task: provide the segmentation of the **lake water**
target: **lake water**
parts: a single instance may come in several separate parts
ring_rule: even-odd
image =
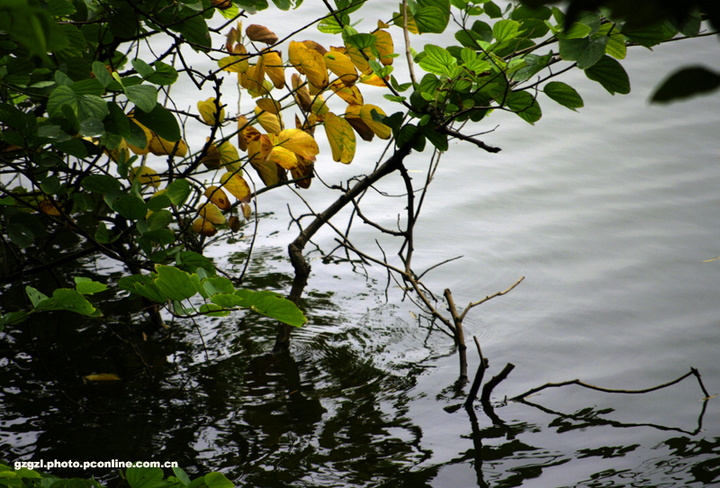
[[[3,340],[15,345],[1,357],[0,459],[105,459],[173,460],[194,474],[219,469],[240,486],[277,487],[486,486],[501,487],[708,486],[720,483],[720,407],[717,398],[702,403],[703,393],[693,378],[647,395],[612,395],[571,386],[539,393],[528,404],[502,401],[544,383],[576,379],[607,388],[640,389],[670,381],[697,367],[711,395],[720,392],[720,261],[703,262],[720,255],[720,94],[664,106],[648,105],[651,90],[678,64],[719,64],[720,47],[714,37],[630,52],[625,65],[633,85],[630,96],[611,96],[580,73],[562,79],[577,87],[587,106],[576,113],[545,100],[542,119],[533,127],[511,116],[492,115],[484,141],[504,149],[492,155],[457,141],[443,157],[417,230],[415,266],[419,271],[451,257],[463,256],[428,273],[423,282],[439,295],[450,287],[459,306],[506,288],[525,275],[520,287],[473,310],[465,321],[466,335],[477,337],[495,375],[509,362],[517,366],[494,393],[495,414],[505,423],[495,425],[478,405],[476,422],[463,409],[450,413],[445,409],[463,402],[466,391],[456,388],[457,358],[449,338],[414,318],[418,311],[377,267],[355,272],[347,261],[323,264],[319,253],[311,253],[313,268],[304,305],[311,323],[294,333],[291,356],[277,359],[268,354],[274,338],[274,323],[253,316],[180,325],[172,341],[122,344],[136,334],[130,322],[142,320],[121,302],[102,329],[90,321],[68,331],[61,323],[31,323],[23,331],[8,331]],[[264,195],[250,285],[287,292],[292,273],[284,250],[294,236],[287,231],[288,204],[295,216],[306,210],[288,190]],[[365,145],[350,168],[322,159],[316,166],[325,180],[340,181],[361,167],[371,168],[381,149]],[[405,201],[368,196],[366,213],[392,226]],[[242,267],[246,241],[216,245],[211,254]],[[119,385],[82,385],[81,375],[115,371],[125,380]],[[374,229],[359,224],[352,236],[359,247],[377,254]],[[334,198],[316,183],[304,195],[318,207]],[[412,154],[408,165],[420,179],[428,163],[428,154]],[[316,241],[325,251],[334,248],[332,232],[324,232]],[[380,189],[399,193],[402,181],[392,176]],[[477,355],[470,347],[470,372],[477,366]],[[389,257],[394,254],[392,241],[382,240]]]

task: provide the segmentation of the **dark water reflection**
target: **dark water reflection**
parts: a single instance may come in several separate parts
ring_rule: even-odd
[[[105,322],[99,323],[64,314],[46,315],[4,334],[0,375],[0,457],[9,460],[171,460],[195,475],[219,469],[240,486],[276,487],[571,486],[676,486],[711,485],[720,481],[720,439],[646,424],[615,422],[613,409],[588,406],[569,414],[532,404],[496,405],[494,424],[482,410],[447,412],[442,408],[462,400],[463,392],[450,384],[438,386],[435,369],[446,360],[455,361],[442,339],[398,318],[392,306],[380,306],[361,313],[341,309],[342,294],[310,293],[306,303],[313,325],[297,334],[293,354],[281,356],[268,355],[274,336],[273,322],[250,315],[235,321],[211,319],[197,324],[174,324],[172,335],[143,337],[145,319],[130,299],[106,304]],[[114,486],[118,479],[113,471],[54,470],[59,476],[97,476]],[[95,373],[117,373],[122,381],[86,384],[81,377]],[[701,409],[701,404],[689,402],[687,408]],[[623,431],[637,431],[638,441]]]

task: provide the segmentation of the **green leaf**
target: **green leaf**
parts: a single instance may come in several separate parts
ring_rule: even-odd
[[[211,317],[225,317],[229,315],[230,311],[225,309],[221,306],[213,303],[205,303],[200,306],[198,311],[201,313]]]
[[[173,114],[168,109],[157,103],[149,112],[141,108],[135,111],[134,115],[137,121],[156,133],[164,139],[170,142],[175,142],[181,139],[181,134],[179,125]],[[155,97],[158,93],[154,88],[148,87],[155,91]]]
[[[186,473],[182,468],[177,467],[173,467],[172,470],[175,475],[178,479],[183,485],[188,486],[190,483],[190,479]]]
[[[448,24],[449,16],[443,9],[432,6],[428,6],[420,9],[413,17],[417,26],[419,33],[440,33],[444,32]]]
[[[131,61],[133,67],[137,72],[141,76],[145,79],[149,76],[155,73],[154,69],[144,61],[142,59],[136,58]]]
[[[185,179],[178,179],[169,184],[167,188],[166,194],[170,199],[173,204],[177,206],[181,205],[185,202],[189,195],[191,190],[190,183]]]
[[[494,24],[492,29],[493,35],[497,42],[501,42],[513,39],[517,37],[520,25],[518,21],[503,19],[505,20],[500,20]]]
[[[226,478],[224,474],[217,472],[212,472],[204,475],[204,480],[208,488],[234,488],[234,484]]]
[[[674,73],[662,82],[651,97],[652,103],[665,103],[699,95],[714,91],[720,88],[720,74],[699,66],[695,66],[682,69]]]
[[[171,29],[181,33],[187,42],[197,45],[193,46],[196,50],[200,50],[211,47],[211,40],[207,24],[205,19],[193,12],[190,12],[188,17],[185,20],[178,24],[171,26]]]
[[[137,108],[147,113],[153,111],[157,103],[157,89],[149,85],[133,85],[125,87],[125,93],[129,100],[135,104]]]
[[[189,273],[173,266],[156,265],[156,270],[158,277],[155,281],[155,283],[164,296],[171,300],[180,301],[194,296],[197,292]]]
[[[302,326],[307,320],[304,315],[294,303],[270,291],[261,291],[257,292],[244,289],[236,290],[235,294],[245,300],[244,306],[258,313],[275,319],[292,326]]]
[[[147,77],[146,80],[151,83],[158,85],[172,85],[178,78],[178,74],[174,67],[157,60],[153,65],[155,72]]]
[[[44,301],[49,300],[48,296],[40,292],[36,289],[30,286],[26,286],[25,289],[27,295],[30,300],[33,307],[36,308]]]
[[[585,73],[588,78],[601,84],[609,93],[613,94],[618,93],[627,95],[630,91],[630,83],[629,78],[626,72],[619,62],[609,56],[605,55],[594,65],[586,70]]]
[[[216,272],[214,264],[212,260],[198,253],[191,251],[183,251],[178,254],[176,258],[176,263],[177,267],[191,273],[200,273],[199,268],[211,276],[215,276]]]
[[[450,54],[447,50],[441,47],[429,44],[424,47],[424,53],[427,55],[421,59],[418,64],[425,70],[431,73],[438,74],[443,74],[449,77],[453,77],[457,66],[457,59]]]
[[[520,117],[528,123],[533,124],[541,118],[542,114],[540,107],[535,98],[529,92],[522,91],[509,92],[506,98],[506,105]]]
[[[544,87],[543,90],[546,95],[555,101],[564,106],[573,110],[584,106],[583,99],[575,89],[565,83],[556,81],[552,81],[547,83]]]
[[[210,298],[211,302],[223,308],[230,309],[239,307],[243,307],[246,302],[246,300],[233,293],[219,293],[211,296]]]
[[[137,294],[158,303],[163,303],[167,301],[167,299],[154,282],[151,276],[147,275],[130,275],[132,276],[121,277],[118,281],[118,286],[122,289]]]
[[[96,282],[89,278],[83,277],[75,277],[74,280],[76,284],[76,289],[80,294],[85,295],[92,294],[104,291],[109,287],[105,284]]]
[[[124,194],[115,200],[112,204],[113,209],[126,219],[134,221],[143,218],[147,212],[147,207],[144,201],[138,197],[132,194]]]
[[[115,178],[105,175],[89,175],[82,179],[81,185],[85,190],[102,194],[110,194],[119,192],[121,188],[120,182]]]
[[[59,85],[50,94],[47,104],[47,110],[50,117],[59,117],[63,115],[62,110],[63,106],[68,105],[76,112],[78,104],[78,100],[76,94],[69,86]]]
[[[49,307],[45,307],[45,309],[52,310],[64,310],[73,312],[88,316],[99,316],[101,315],[97,309],[81,294],[76,290],[65,288],[60,288],[53,291],[52,303]]]
[[[163,480],[164,474],[161,468],[136,468],[128,468],[125,473],[125,477],[131,488],[157,488],[164,485]]]
[[[224,277],[209,277],[202,281],[203,288],[207,293],[209,297],[216,294],[230,294],[234,293],[235,289],[231,281]]]
[[[576,61],[579,68],[584,70],[592,66],[602,58],[605,52],[608,41],[608,36],[603,36],[590,39],[585,38],[581,39],[575,39],[559,40],[559,46],[560,56],[565,60],[572,61]]]
[[[627,22],[622,29],[622,34],[626,36],[630,41],[635,42],[646,47],[651,47],[671,38],[677,34],[677,30],[669,21],[665,21],[658,24],[648,25],[630,25]]]

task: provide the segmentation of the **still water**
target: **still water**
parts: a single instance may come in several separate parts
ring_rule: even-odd
[[[650,91],[677,63],[718,65],[720,47],[713,38],[631,52],[625,65],[634,88],[630,96],[611,96],[580,74],[567,79],[584,97],[586,107],[576,113],[545,101],[543,118],[534,126],[500,115],[490,120],[499,127],[484,140],[504,150],[493,156],[457,142],[444,157],[430,191],[418,231],[416,265],[419,270],[455,256],[463,256],[428,273],[424,283],[439,294],[449,287],[460,305],[508,287],[523,275],[527,279],[511,293],[473,310],[466,320],[466,335],[478,337],[494,375],[509,361],[517,367],[494,391],[495,413],[504,423],[493,423],[478,406],[475,419],[464,410],[446,411],[463,401],[467,389],[457,388],[457,358],[447,337],[414,318],[417,311],[380,270],[353,268],[346,262],[323,263],[318,252],[311,254],[313,269],[304,306],[311,323],[296,332],[289,357],[270,357],[275,324],[254,316],[177,325],[171,339],[142,341],[137,325],[144,320],[124,301],[108,305],[106,323],[84,322],[75,316],[32,323],[21,330],[5,331],[0,362],[0,457],[9,460],[171,460],[195,475],[220,469],[239,486],[278,487],[431,487],[708,486],[720,483],[720,407],[717,398],[702,403],[703,393],[693,378],[647,395],[612,395],[569,386],[530,397],[531,404],[502,401],[544,383],[574,379],[609,388],[643,388],[670,381],[697,367],[711,395],[720,392],[720,261],[703,262],[720,255],[720,95],[664,106],[648,106]],[[292,276],[284,249],[293,236],[287,232],[287,204],[297,216],[305,207],[291,193],[273,192],[261,203],[260,238],[253,254],[249,285],[287,292]],[[247,245],[243,240],[215,246],[211,254],[242,269]],[[403,209],[369,198],[368,214],[391,225]],[[103,372],[118,373],[124,381],[105,385],[83,385],[81,376]],[[317,162],[324,178],[340,180],[352,173],[328,160]],[[353,236],[358,245],[374,253],[375,231],[360,225]],[[111,471],[56,473],[100,477],[114,483]],[[376,155],[368,148],[354,165],[372,166]],[[325,251],[333,248],[333,235],[325,232],[316,241]],[[119,271],[107,263],[84,263],[109,275]],[[419,171],[427,166],[427,154],[411,158]],[[382,190],[397,190],[400,180],[386,182]],[[333,197],[314,194],[317,205]],[[470,352],[471,372],[478,358]]]

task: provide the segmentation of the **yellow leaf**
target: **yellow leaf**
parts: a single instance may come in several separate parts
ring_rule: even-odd
[[[279,115],[276,115],[263,110],[259,105],[255,109],[256,118],[260,125],[269,133],[277,134],[283,129],[283,125]]]
[[[353,105],[363,105],[363,99],[362,95],[357,86],[347,86],[340,81],[341,80],[337,80],[330,84],[330,87],[336,95],[337,95],[341,98],[347,103]]]
[[[354,157],[356,144],[355,135],[351,125],[343,118],[339,117],[332,113],[328,113],[325,117],[324,124],[326,135],[330,144],[334,160],[348,165]]]
[[[264,96],[268,94],[272,88],[273,84],[269,83],[266,84],[264,79],[265,73],[264,62],[262,57],[259,57],[257,63],[249,67],[245,73],[239,73],[239,80],[241,85],[248,90],[252,97]]]
[[[221,175],[221,185],[237,199],[242,202],[250,202],[251,189],[243,177],[236,173],[232,173],[228,172]]]
[[[279,53],[275,51],[266,51],[262,53],[263,63],[265,67],[265,72],[271,80],[276,88],[281,88],[285,85],[284,66]]]
[[[220,114],[218,119],[216,99],[213,96],[204,101],[198,101],[197,106],[201,117],[206,124],[212,126],[221,124],[224,120],[225,116],[224,106],[220,108]]]
[[[105,381],[119,381],[122,379],[118,375],[110,373],[102,373],[100,374],[94,374],[83,376],[83,382],[88,383],[86,382]]]
[[[216,225],[221,225],[226,223],[226,220],[220,209],[213,203],[205,203],[198,208],[198,215],[202,218]]]
[[[233,52],[233,45],[241,39],[242,24],[239,20],[237,23],[237,27],[232,27],[226,36],[226,49],[231,52]]]
[[[278,134],[272,142],[275,147],[279,146],[292,152],[310,161],[314,161],[316,156],[319,152],[319,148],[316,141],[311,135],[300,129],[285,129]]]
[[[356,69],[350,58],[344,53],[336,51],[330,51],[325,54],[324,58],[327,68],[340,78],[343,84],[347,86],[352,86],[358,78],[358,74]]]
[[[390,25],[380,20],[378,20],[377,25],[378,25],[378,29],[385,29],[390,27]]]
[[[152,137],[148,139],[148,144],[147,148],[152,154],[160,156],[165,155],[175,155],[183,157],[187,155],[188,149],[187,145],[183,139],[176,142],[171,142],[162,138],[155,133],[151,131]]]
[[[394,46],[392,37],[386,30],[379,30],[374,33],[376,40],[374,45],[378,52],[379,56],[379,61],[386,66],[392,64],[394,56]]]
[[[156,171],[146,166],[132,167],[129,172],[129,180],[133,182],[136,178],[142,185],[152,186],[156,188],[160,187],[160,178]]]
[[[317,88],[322,89],[327,86],[329,81],[328,74],[323,55],[315,49],[310,49],[303,43],[291,41],[288,54],[291,64],[302,74],[306,76],[309,82]]]
[[[240,221],[238,217],[234,215],[232,215],[232,216],[228,218],[228,224],[232,232],[237,232],[240,228]]]
[[[384,79],[377,76],[377,75],[374,73],[362,76],[359,82],[365,84],[381,87],[387,87],[387,83]]]
[[[262,42],[268,44],[274,44],[278,42],[278,37],[271,31],[266,27],[261,25],[253,24],[248,26],[246,30],[246,34],[250,40],[258,42]]]
[[[291,170],[296,168],[298,164],[298,160],[296,154],[289,150],[282,147],[274,147],[269,156],[269,161],[273,162],[283,168],[287,170]]]
[[[380,122],[376,121],[373,117],[373,112],[377,112],[378,115],[385,117],[386,115],[380,107],[370,104],[364,104],[361,108],[359,113],[360,117],[377,136],[382,139],[389,139],[392,133],[392,129],[388,126]]]
[[[225,141],[218,147],[218,151],[220,156],[220,160],[223,166],[230,169],[235,170],[239,169],[240,165],[239,163],[241,159],[237,150],[229,141]]]
[[[262,110],[276,115],[280,113],[281,109],[280,103],[270,98],[261,98],[256,101],[257,106]]]
[[[146,146],[142,148],[129,144],[128,143],[128,148],[137,155],[144,155],[150,153],[149,144],[154,134],[146,127],[142,124],[136,121],[131,116],[130,120],[141,128],[145,134],[146,140],[147,141]]]
[[[245,128],[247,128],[249,123],[248,120],[245,116],[238,116],[238,148],[242,151],[247,151],[247,141],[244,135]]]
[[[291,174],[294,179],[305,178],[300,180],[295,183],[297,187],[304,188],[309,188],[311,184],[314,164],[313,162],[302,157],[298,155],[298,165],[295,169],[291,170]]]
[[[368,141],[372,141],[375,135],[374,133],[365,123],[359,116],[359,108],[358,106],[349,106],[347,110],[354,109],[358,109],[358,114],[355,115],[346,111],[345,118],[351,125],[356,132],[360,135],[363,140]]]
[[[200,234],[205,236],[210,237],[216,234],[217,230],[211,222],[202,218],[198,218],[193,221],[192,228],[193,231]]]
[[[346,53],[356,67],[361,73],[365,74],[372,73],[372,69],[369,64],[368,60],[363,54],[360,50],[352,46],[348,46],[346,49]],[[365,55],[370,59],[372,59],[372,55],[367,47],[364,51]]]
[[[211,144],[208,148],[205,156],[200,161],[209,169],[214,169],[220,166],[221,158],[220,152],[215,144]]]
[[[325,114],[329,112],[329,108],[325,102],[324,98],[320,95],[316,95],[312,100],[312,104],[310,109],[311,113],[321,117],[325,115]]]
[[[251,216],[251,206],[246,203],[242,203],[241,206],[243,213],[244,216],[246,220],[249,220]]]
[[[61,213],[58,207],[56,202],[51,199],[44,199],[38,203],[39,208],[44,214],[54,216],[61,216]]]
[[[248,70],[249,66],[248,57],[244,55],[231,55],[222,58],[218,60],[218,66],[224,71],[240,73],[244,73]]]
[[[209,186],[205,191],[205,196],[214,204],[221,210],[226,211],[230,210],[231,206],[226,194],[222,189],[216,186]]]

